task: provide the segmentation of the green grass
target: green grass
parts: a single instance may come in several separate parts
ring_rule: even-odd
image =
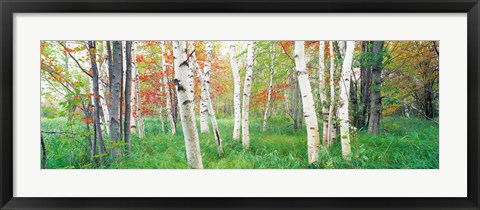
[[[307,162],[306,131],[302,129],[295,131],[288,121],[280,119],[270,119],[267,132],[262,132],[262,121],[254,119],[250,125],[251,142],[249,150],[245,151],[239,142],[232,141],[233,119],[218,119],[225,152],[224,157],[219,157],[215,146],[213,134],[200,134],[201,149],[204,168],[209,169],[301,169],[310,168],[341,169],[359,168],[368,169],[437,169],[439,165],[439,128],[437,124],[421,119],[387,118],[382,121],[382,133],[376,136],[368,134],[364,131],[358,131],[351,140],[352,152],[352,161],[346,161],[341,157],[341,143],[337,142],[328,148],[322,146],[320,154],[320,164],[315,166],[309,166]],[[78,135],[52,134],[43,134],[47,150],[47,168],[61,169],[66,168],[95,168],[118,169],[187,169],[184,141],[180,124],[175,135],[171,135],[167,130],[164,134],[160,127],[160,120],[148,117],[145,121],[145,137],[141,139],[135,134],[132,135],[132,151],[130,155],[114,160],[107,156],[105,166],[100,166],[90,161],[87,138],[81,136],[82,124],[74,126],[73,131]],[[42,131],[69,131],[64,118],[50,119],[43,118],[42,123]]]

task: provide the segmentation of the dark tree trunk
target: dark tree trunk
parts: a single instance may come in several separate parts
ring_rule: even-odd
[[[428,119],[433,119],[434,117],[433,97],[433,92],[431,83],[427,82],[424,86],[424,109],[425,107],[424,111],[425,117]]]
[[[130,41],[126,41],[126,62],[125,83],[126,81],[125,88],[125,108],[124,135],[125,142],[127,145],[127,150],[129,154],[131,150],[130,135],[130,123],[131,103],[130,105],[131,92],[132,78],[131,71],[132,73],[131,58],[131,54],[132,42]]]
[[[361,103],[362,101],[361,108],[361,116],[358,122],[357,128],[366,128],[368,125],[368,121],[370,102],[371,80],[371,65],[368,65],[366,59],[362,59],[361,61],[361,65],[360,69],[361,73],[360,77],[361,79]],[[365,57],[366,56],[371,52],[370,42],[366,41],[362,41],[362,53]]]
[[[94,98],[93,105],[94,103],[94,111],[93,115],[94,121],[94,127],[95,139],[97,139],[93,142],[98,142],[99,148],[100,159],[100,163],[103,163],[104,158],[103,157],[104,152],[105,154],[104,147],[104,143],[103,136],[101,131],[100,118],[100,112],[101,108],[100,106],[99,83],[99,74],[97,65],[96,60],[96,45],[94,41],[89,41],[88,44],[91,66],[93,79],[92,77],[93,84]],[[95,144],[91,147],[95,150]]]
[[[121,124],[120,117],[121,113],[119,113],[120,108],[121,104],[120,98],[121,93],[122,67],[122,45],[121,41],[113,41],[113,45],[112,68],[110,76],[110,99],[109,108],[111,120],[110,129],[110,139],[114,145],[111,150],[113,156],[117,157],[122,156],[118,146],[121,136],[120,130]]]
[[[120,138],[123,137],[123,133],[124,131],[122,121],[123,123],[123,95],[124,87],[123,74],[125,69],[123,67],[123,59],[125,55],[124,56],[123,45],[123,41],[120,43],[122,44],[121,53],[121,71],[120,78],[121,76],[120,83],[121,83],[120,88],[120,109],[119,114],[120,114],[119,118],[120,122]]]
[[[371,101],[370,102],[370,114],[368,128],[368,132],[376,135],[379,131],[379,127],[381,114],[381,75],[383,56],[382,52],[384,43],[383,41],[374,41],[373,45],[372,56],[373,59],[372,74]]]
[[[353,126],[358,128],[359,120],[360,116],[359,115],[359,110],[357,96],[357,84],[355,80],[353,80],[353,77],[350,77],[350,99],[350,106],[353,114],[351,115],[352,117],[351,121]]]
[[[43,139],[43,135],[41,135],[41,141],[42,157],[42,161],[43,159],[42,165],[42,169],[46,169],[47,167],[46,149],[45,144]]]

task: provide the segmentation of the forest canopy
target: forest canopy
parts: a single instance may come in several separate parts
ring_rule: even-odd
[[[293,169],[386,168],[439,168],[439,41],[291,41],[287,40],[265,41],[93,41],[41,41],[41,168],[46,169],[112,169],[135,168],[170,169]]]

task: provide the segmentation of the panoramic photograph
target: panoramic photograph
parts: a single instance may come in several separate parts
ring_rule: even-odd
[[[46,40],[40,42],[41,104],[40,169],[301,169],[310,170],[333,169],[439,169],[439,41],[431,40],[392,41],[369,40],[154,40]]]

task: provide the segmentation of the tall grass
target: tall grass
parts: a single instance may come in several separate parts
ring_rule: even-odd
[[[341,143],[337,142],[329,147],[321,147],[319,165],[309,166],[307,162],[307,152],[306,133],[305,129],[294,130],[292,125],[287,120],[274,118],[269,120],[269,125],[267,131],[263,133],[261,119],[253,119],[250,125],[251,144],[249,150],[245,151],[239,143],[232,140],[233,119],[218,119],[224,146],[225,154],[222,158],[218,156],[212,133],[200,134],[200,142],[204,168],[209,169],[295,169],[314,168],[337,169],[359,168],[368,169],[434,169],[439,167],[439,129],[437,124],[421,119],[387,118],[382,121],[382,133],[375,136],[362,131],[352,134],[352,161],[346,161],[341,157]],[[171,135],[166,124],[167,132],[162,132],[159,119],[148,117],[145,121],[145,137],[141,139],[135,134],[132,135],[132,152],[127,156],[114,160],[107,156],[106,164],[100,166],[90,161],[88,143],[85,137],[77,135],[57,134],[44,134],[47,153],[47,168],[94,168],[117,169],[187,169],[184,141],[180,124],[177,130],[177,134]],[[66,120],[62,118],[42,119],[42,131],[64,131],[69,129],[66,125]],[[79,125],[74,127],[75,132],[81,132],[83,128]]]

